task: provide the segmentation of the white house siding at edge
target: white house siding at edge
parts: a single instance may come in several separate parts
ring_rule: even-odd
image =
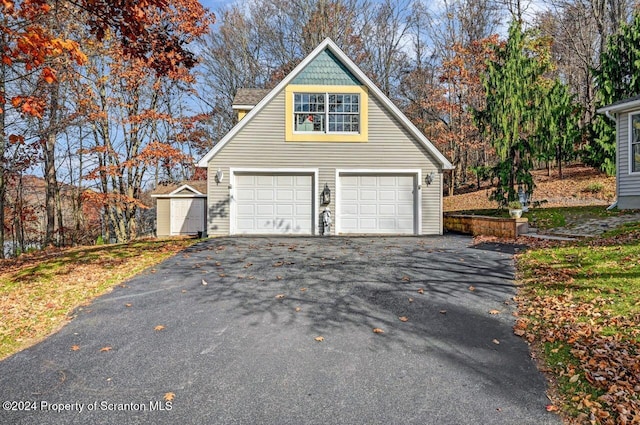
[[[640,113],[640,110],[629,112],[619,114],[617,126],[617,151],[618,171],[616,175],[618,198],[618,207],[623,209],[630,208],[635,209],[640,207],[640,173],[636,173],[630,174],[629,151],[629,145],[630,141],[629,136],[629,119],[631,114],[636,113]]]
[[[208,235],[225,235],[230,233],[230,169],[318,169],[318,181],[315,185],[321,192],[326,182],[332,193],[331,211],[335,213],[336,169],[377,169],[417,169],[421,170],[421,213],[420,234],[442,234],[442,176],[439,164],[386,110],[374,96],[369,96],[369,140],[365,142],[285,142],[285,96],[283,90],[267,105],[221,150],[210,160],[208,168]],[[434,172],[434,180],[428,187],[424,182],[425,175]],[[320,211],[319,193],[313,193],[315,211]],[[223,182],[216,184],[215,175],[219,168],[224,174]],[[316,219],[316,235],[318,217]]]

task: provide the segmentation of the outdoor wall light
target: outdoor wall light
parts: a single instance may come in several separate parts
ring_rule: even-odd
[[[321,201],[323,205],[326,205],[330,203],[331,201],[331,192],[328,186],[329,185],[325,183],[325,185],[324,189],[321,194]]]
[[[428,186],[433,182],[435,175],[433,171],[429,173],[428,173],[425,178],[425,182],[427,185]]]
[[[217,184],[221,183],[223,181],[224,173],[219,169],[218,169],[215,175],[215,180]]]

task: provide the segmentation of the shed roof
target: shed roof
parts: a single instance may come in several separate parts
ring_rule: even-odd
[[[156,197],[159,196],[168,196],[172,194],[178,190],[184,187],[190,188],[195,190],[200,193],[194,193],[195,195],[207,193],[207,180],[186,180],[179,183],[174,183],[160,184],[152,191],[151,195]]]

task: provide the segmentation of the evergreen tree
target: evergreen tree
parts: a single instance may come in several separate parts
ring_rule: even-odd
[[[510,26],[508,39],[505,44],[497,46],[495,59],[489,61],[483,83],[487,99],[485,109],[475,114],[479,129],[492,143],[500,160],[493,170],[493,174],[498,180],[498,185],[491,197],[503,206],[509,202],[518,199],[517,186],[521,186],[526,193],[532,194],[534,186],[531,172],[541,120],[539,112],[542,105],[545,91],[542,76],[549,69],[548,50],[540,40],[529,37],[522,29],[520,21],[514,20]]]
[[[608,40],[606,49],[601,55],[601,67],[593,72],[596,80],[598,107],[605,106],[620,100],[640,94],[640,12],[635,12],[631,23],[622,25],[619,32],[611,36]],[[584,155],[584,161],[589,164],[600,168],[610,174],[615,174],[616,166],[616,144],[615,123],[604,116],[598,116],[594,121],[592,129],[592,140],[585,150]]]
[[[580,141],[582,134],[579,124],[581,113],[581,107],[574,100],[575,96],[569,93],[568,86],[556,79],[550,88],[544,93],[539,111],[538,137],[538,158],[545,160],[548,164],[555,160],[560,178],[562,178],[562,162],[575,158],[575,151],[574,146]]]

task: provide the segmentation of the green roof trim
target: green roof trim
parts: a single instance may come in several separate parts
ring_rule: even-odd
[[[353,75],[331,51],[325,49],[310,63],[299,73],[291,83],[298,85],[362,85],[360,81]]]

